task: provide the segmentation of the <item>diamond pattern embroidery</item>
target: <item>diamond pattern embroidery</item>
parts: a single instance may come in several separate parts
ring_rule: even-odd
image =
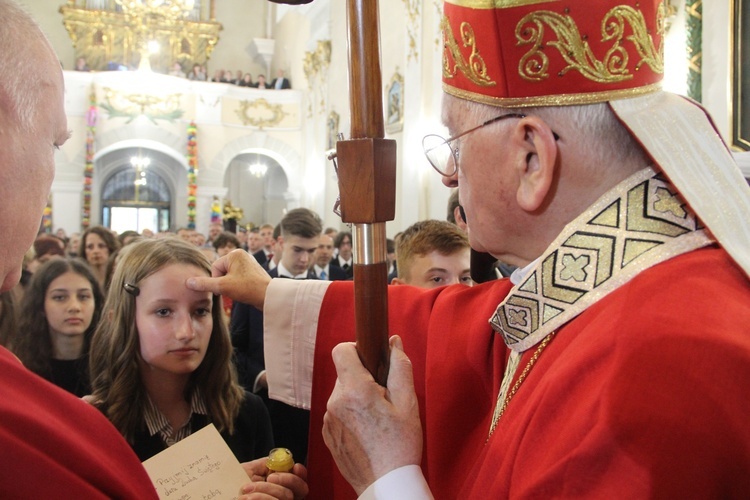
[[[573,318],[597,301],[628,281],[642,270],[675,256],[712,243],[693,213],[671,185],[651,168],[647,168],[628,179],[608,193],[564,230],[552,244],[523,282],[516,286],[499,306],[490,321],[493,328],[502,334],[507,345],[513,350],[524,351],[539,342],[548,334]]]

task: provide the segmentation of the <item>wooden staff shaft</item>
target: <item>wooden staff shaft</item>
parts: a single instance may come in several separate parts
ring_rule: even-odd
[[[395,217],[395,182],[396,148],[395,141],[384,139],[384,126],[382,96],[382,81],[379,56],[378,0],[347,0],[351,120],[351,139],[337,142],[337,151],[342,221],[353,224],[355,308],[357,348],[364,365],[381,385],[386,385],[389,361],[387,285],[385,222]]]
[[[380,69],[378,0],[348,0],[347,7],[349,54],[349,73],[351,112],[351,138],[384,138],[384,124],[382,98],[382,78]]]
[[[387,266],[385,258],[385,223],[377,224],[358,224],[354,226],[354,253],[360,257],[359,264],[355,259],[354,270],[356,343],[359,355],[364,365],[370,372],[378,383],[385,386],[387,381],[389,365],[387,284]],[[368,250],[372,250],[372,260],[370,264],[358,243],[373,237],[377,238],[368,245]],[[358,238],[356,233],[370,233],[367,236],[360,234]]]

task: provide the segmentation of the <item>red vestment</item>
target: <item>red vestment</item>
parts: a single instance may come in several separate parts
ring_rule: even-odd
[[[429,292],[405,286],[389,287],[390,333],[402,335],[406,353],[412,361],[425,438],[422,468],[436,499],[588,497],[593,498],[750,498],[750,396],[750,283],[722,249],[712,247],[683,254],[646,270],[599,301],[559,329],[515,393],[489,441],[488,434],[509,350],[487,322],[512,285],[506,280],[468,288],[455,286]],[[330,285],[320,313],[315,359],[309,460],[310,499],[355,498],[354,491],[341,479],[321,438],[322,417],[336,378],[330,352],[336,343],[353,338],[353,296],[350,282]],[[525,351],[511,387],[527,365],[536,348]]]
[[[141,499],[158,498],[151,481],[131,448],[109,421],[95,408],[30,372],[7,350],[0,347],[0,498],[70,498],[83,499],[106,498]]]

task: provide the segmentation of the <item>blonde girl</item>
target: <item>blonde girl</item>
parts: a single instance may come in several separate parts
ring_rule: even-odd
[[[235,370],[231,361],[232,349],[222,313],[220,297],[187,289],[184,282],[190,277],[210,274],[210,265],[198,249],[176,238],[141,240],[124,248],[112,280],[103,313],[103,319],[92,340],[90,366],[93,393],[88,399],[105,414],[131,445],[141,460],[149,458],[208,424],[213,423],[241,462],[265,456],[273,446],[271,427],[267,411],[260,398],[243,390],[238,384]]]

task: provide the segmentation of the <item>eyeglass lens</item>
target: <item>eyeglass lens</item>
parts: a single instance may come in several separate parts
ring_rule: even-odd
[[[423,147],[427,157],[432,166],[442,175],[449,176],[455,172],[455,163],[453,159],[454,152],[452,147],[443,137],[436,135],[426,135],[423,140]]]

